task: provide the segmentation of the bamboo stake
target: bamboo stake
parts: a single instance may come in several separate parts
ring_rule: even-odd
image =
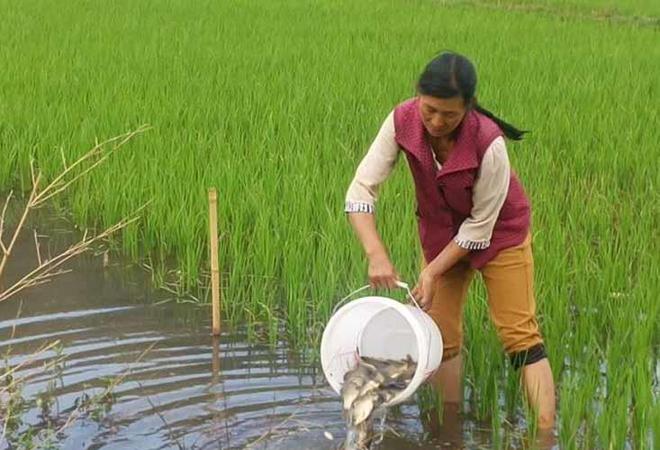
[[[210,244],[211,270],[212,306],[212,334],[217,337],[220,333],[220,280],[218,262],[218,242],[217,209],[217,192],[215,188],[208,189],[209,211],[209,222]]]

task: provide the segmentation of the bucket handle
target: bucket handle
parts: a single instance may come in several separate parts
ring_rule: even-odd
[[[338,302],[334,307],[332,313],[333,315],[337,310],[341,306],[349,299],[354,295],[372,287],[370,285],[366,285],[357,289],[349,294]],[[404,282],[396,280],[396,283],[399,288],[405,289],[409,297],[412,302],[418,309],[422,310],[422,309],[414,297],[411,292],[408,284]]]

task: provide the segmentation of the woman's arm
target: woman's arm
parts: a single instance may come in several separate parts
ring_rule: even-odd
[[[433,295],[433,288],[435,280],[446,272],[458,262],[462,258],[471,251],[461,247],[453,239],[438,255],[438,256],[421,271],[418,282],[414,289],[412,290],[412,294],[419,303],[423,310],[428,311],[432,305]]]
[[[368,272],[370,284],[374,287],[394,288],[398,279],[395,269],[389,258],[386,248],[381,239],[377,230],[374,216],[379,187],[384,182],[391,172],[396,162],[399,150],[394,137],[394,128],[393,113],[390,113],[386,119],[367,153],[359,165],[354,178],[347,192],[345,210],[355,233],[360,241],[369,262],[369,268]]]
[[[365,156],[359,164],[353,179],[346,194],[345,212],[350,213],[358,212],[365,213],[374,213],[380,187],[385,181],[395,166],[399,152],[398,145],[395,140],[395,133],[393,113],[392,111],[384,121],[378,133]]]
[[[482,250],[489,247],[493,229],[508,194],[511,170],[504,138],[498,137],[490,144],[483,157],[477,178],[473,186],[473,205],[470,216],[462,223],[454,240],[459,246],[469,250]]]
[[[377,231],[374,214],[368,213],[349,213],[349,219],[352,226],[362,245],[369,264],[368,271],[369,281],[372,287],[395,288],[399,277],[393,265],[390,260],[386,249]]]

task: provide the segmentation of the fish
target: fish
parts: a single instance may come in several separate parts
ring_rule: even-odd
[[[347,372],[344,376],[344,382],[341,389],[341,393],[343,400],[343,407],[345,411],[348,410],[353,402],[360,394],[362,386],[367,382],[370,376],[368,370],[359,363],[355,368]]]
[[[360,376],[366,380],[375,380],[379,383],[385,382],[385,375],[381,373],[378,367],[372,365],[361,361],[356,369],[356,376]]]
[[[370,416],[378,399],[378,392],[371,391],[355,400],[352,406],[350,416],[350,420],[354,426],[360,425],[363,422]]]
[[[380,390],[378,393],[379,399],[382,404],[386,404],[388,403],[398,395],[402,390],[400,389],[388,389],[387,388]]]
[[[360,394],[361,389],[361,385],[359,383],[361,379],[350,379],[344,382],[341,389],[341,393],[343,400],[343,405],[344,411],[348,411],[355,400]]]
[[[406,358],[401,376],[403,379],[407,379],[408,380],[412,379],[414,375],[417,370],[417,363],[415,363],[411,356],[408,354]]]
[[[374,367],[368,364],[363,364],[359,363],[355,368],[345,374],[341,392],[343,399],[343,407],[345,411],[349,409],[356,398],[360,397],[377,388],[386,381],[385,377]]]
[[[363,362],[373,367],[384,376],[391,379],[407,379],[412,378],[416,369],[416,365],[409,354],[404,361],[387,360],[380,360],[365,356],[361,358]]]
[[[345,444],[342,450],[368,450],[371,444],[372,438],[372,433],[369,425],[366,421],[355,427],[350,427],[347,434]]]
[[[368,393],[377,389],[381,386],[381,384],[378,380],[372,379],[370,379],[366,381],[366,382],[361,388],[359,392],[359,397],[361,397],[367,395]]]
[[[343,401],[343,414],[347,421],[348,431],[345,444],[347,450],[362,450],[367,448],[373,437],[373,423],[372,416],[375,410],[384,407],[403,391],[407,388],[418,366],[409,354],[405,359],[400,360],[384,359],[362,356],[355,367],[345,373],[341,393]]]

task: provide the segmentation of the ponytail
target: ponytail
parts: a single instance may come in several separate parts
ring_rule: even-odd
[[[506,137],[512,140],[517,141],[522,140],[524,134],[529,132],[529,130],[520,130],[514,126],[496,116],[492,113],[475,102],[474,109],[480,113],[486,116],[495,122],[500,128],[503,132]]]

